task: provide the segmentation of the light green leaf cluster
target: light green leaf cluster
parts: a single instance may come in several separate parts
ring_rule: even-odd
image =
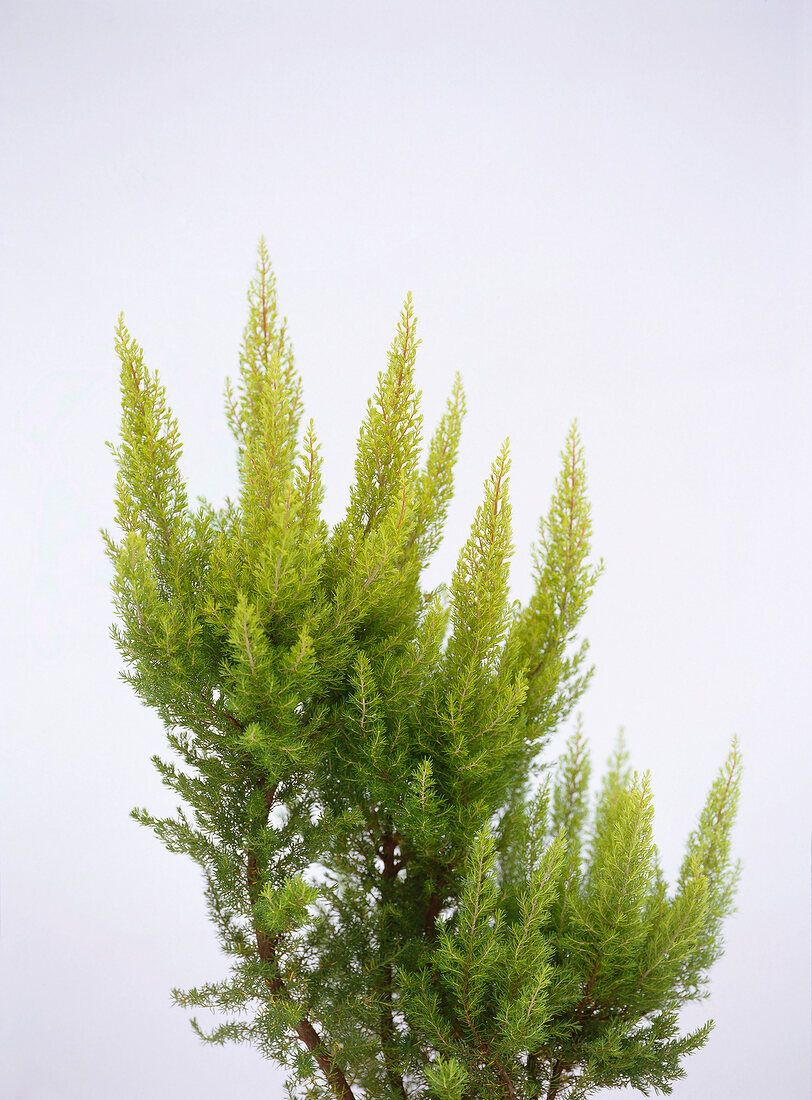
[[[165,722],[172,760],[154,759],[162,779],[183,803],[172,818],[133,811],[172,851],[186,852],[202,869],[209,912],[233,967],[227,980],[176,993],[177,1003],[225,1014],[205,1040],[247,1042],[288,1068],[291,1095],[342,1100],[460,1100],[575,1097],[611,1084],[666,1091],[709,1028],[680,1037],[677,1012],[685,1001],[702,995],[737,883],[729,852],[740,768],[737,748],[712,789],[672,892],[658,870],[649,779],[632,774],[621,745],[592,807],[588,748],[579,726],[554,776],[530,794],[546,745],[577,702],[592,674],[578,629],[600,569],[589,564],[591,528],[583,454],[576,427],[569,432],[550,509],[540,522],[531,599],[524,609],[510,602],[511,523],[507,443],[496,458],[448,589],[425,590],[421,572],[440,543],[451,497],[465,401],[459,379],[426,446],[414,374],[418,340],[411,296],[407,298],[388,357],[361,427],[347,513],[331,530],[322,519],[321,461],[312,423],[302,430],[302,393],[265,246],[261,243],[236,385],[226,385],[226,415],[237,446],[238,495],[221,507],[191,506],[180,470],[181,438],[161,385],[121,321],[115,342],[121,365],[122,426],[117,458],[117,539],[104,535],[114,572],[115,639],[127,667],[124,677]]]
[[[672,894],[661,877],[652,831],[653,807],[649,779],[629,772],[622,743],[610,764],[592,816],[587,813],[585,779],[590,768],[580,730],[571,738],[554,781],[527,806],[520,842],[525,862],[512,863],[510,880],[499,870],[492,834],[486,828],[474,839],[455,912],[442,926],[434,950],[419,971],[405,975],[404,990],[408,1014],[430,1038],[438,1057],[463,1066],[471,1095],[585,1096],[598,1087],[627,1085],[664,1092],[683,1074],[680,1060],[707,1040],[710,1024],[684,1036],[678,1034],[677,1009],[698,995],[710,962],[721,952],[720,922],[730,911],[737,870],[725,859],[741,764],[735,744],[712,790],[689,846],[686,868]],[[725,853],[720,861],[700,866],[693,852],[701,832],[703,853]]]

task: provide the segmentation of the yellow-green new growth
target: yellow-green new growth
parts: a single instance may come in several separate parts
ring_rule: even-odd
[[[232,968],[228,979],[175,993],[177,1003],[226,1015],[203,1039],[248,1042],[287,1068],[290,1095],[327,1100],[570,1100],[613,1085],[668,1092],[686,1055],[706,1041],[710,1025],[680,1036],[677,1010],[705,990],[709,967],[722,951],[721,921],[731,911],[738,870],[729,855],[741,770],[737,746],[712,788],[673,890],[663,879],[653,838],[653,805],[649,779],[632,773],[621,744],[593,801],[587,742],[578,726],[555,773],[548,774],[541,754],[585,689],[592,674],[578,630],[601,567],[590,564],[591,525],[582,445],[574,424],[567,439],[550,508],[540,521],[531,598],[525,608],[510,603],[511,534],[507,444],[499,451],[448,590],[425,590],[422,572],[444,533],[465,406],[458,376],[440,423],[425,448],[415,370],[418,340],[411,296],[407,297],[389,355],[361,427],[347,513],[331,531],[322,518],[321,463],[312,422],[302,433],[303,389],[277,302],[275,279],[262,241],[235,386],[226,385],[226,414],[237,448],[238,493],[223,508],[191,507],[180,469],[181,441],[163,389],[121,320],[116,332],[123,402],[115,503],[119,541],[105,533],[117,620],[113,633],[135,692],[164,719],[172,760],[154,759],[162,780],[185,804],[172,818],[133,811],[172,851],[185,852],[203,869],[207,907]]]

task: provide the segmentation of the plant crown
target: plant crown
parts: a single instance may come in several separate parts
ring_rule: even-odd
[[[221,508],[191,505],[180,469],[181,440],[163,388],[123,323],[117,327],[122,403],[116,502],[120,539],[103,534],[114,569],[115,641],[128,668],[123,677],[165,723],[172,760],[153,758],[162,779],[185,804],[167,819],[132,811],[170,850],[189,854],[203,870],[207,906],[231,966],[228,978],[174,994],[177,1003],[222,1014],[204,1040],[248,1042],[287,1068],[289,1094],[319,1100],[454,1100],[579,1098],[608,1085],[666,1092],[683,1073],[681,1060],[706,1042],[711,1023],[681,1036],[679,1006],[704,995],[709,967],[722,952],[721,922],[731,908],[738,870],[729,854],[741,766],[736,743],[711,789],[673,889],[662,877],[652,833],[650,778],[632,772],[621,742],[591,806],[589,754],[579,724],[554,772],[546,770],[539,755],[573,710],[593,674],[577,631],[601,567],[589,565],[591,527],[583,453],[576,425],[569,431],[550,508],[539,524],[532,593],[526,607],[510,601],[508,572],[512,546],[507,443],[496,458],[448,589],[423,590],[420,573],[440,542],[451,496],[465,402],[459,378],[425,451],[414,370],[418,341],[411,297],[407,297],[385,367],[360,429],[347,515],[330,530],[322,518],[322,466],[312,422],[301,431],[302,391],[265,246],[261,242],[236,386],[226,385],[226,416],[236,444],[240,494]]]

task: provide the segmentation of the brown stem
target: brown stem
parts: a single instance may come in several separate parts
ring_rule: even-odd
[[[333,1091],[337,1100],[355,1100],[354,1095],[341,1069],[333,1060],[326,1050],[318,1033],[308,1018],[304,1015],[294,1028],[298,1037],[310,1051]],[[279,936],[270,937],[256,927],[255,932],[259,958],[276,971],[276,977],[264,979],[270,993],[289,1002],[292,998],[278,970],[276,952]],[[253,909],[256,905],[260,895],[261,877],[256,857],[252,851],[248,856],[247,875],[249,898]],[[275,786],[264,790],[264,799],[266,819],[270,812],[277,790]]]
[[[430,895],[424,917],[424,924],[423,929],[426,936],[431,942],[436,938],[436,921],[441,909],[442,899],[439,891],[435,890]]]
[[[589,1005],[590,995],[597,977],[601,960],[599,956],[594,963],[584,988],[582,999],[575,1009],[574,1022],[578,1029],[582,1026],[585,1014]],[[555,1100],[563,1083],[562,1076],[574,1063],[568,1063],[559,1058],[553,1064],[546,1100]]]
[[[589,1004],[590,995],[597,976],[601,960],[600,954],[594,963],[585,986],[581,1001],[576,1008],[575,1013],[575,1025],[580,1026],[583,1020],[584,1014]]]
[[[393,1012],[393,968],[391,963],[385,963],[383,970],[383,978],[380,989],[384,1004],[380,1019],[380,1035],[382,1042],[382,1050],[386,1067],[387,1078],[391,1088],[404,1100],[408,1100],[402,1075],[398,1073],[391,1059],[391,1048],[396,1036]],[[390,830],[382,838],[380,853],[383,864],[382,875],[384,882],[388,883],[394,880],[401,865],[395,861],[397,838]]]
[[[564,1068],[563,1064],[559,1059],[554,1064],[547,1092],[546,1100],[555,1100],[561,1084],[562,1073]]]
[[[537,1096],[539,1087],[538,1074],[538,1069],[539,1057],[537,1053],[530,1052],[528,1055],[526,1067],[528,1076],[534,1088],[533,1096]]]
[[[395,859],[395,853],[397,846],[397,838],[392,832],[386,832],[381,841],[380,854],[383,864],[383,880],[390,881],[394,879],[399,868]]]
[[[516,1092],[512,1081],[500,1059],[496,1058],[495,1063],[496,1067],[506,1086],[509,1100],[516,1100]]]
[[[401,1096],[403,1100],[408,1100],[402,1075],[398,1073],[392,1062],[390,1046],[394,1041],[396,1034],[393,1015],[393,970],[391,965],[387,964],[384,968],[384,977],[381,991],[385,1002],[385,1006],[381,1013],[380,1023],[383,1055],[386,1066],[387,1078],[391,1088]]]
[[[319,1067],[333,1090],[337,1100],[354,1100],[354,1095],[342,1071],[324,1050],[322,1042],[317,1032],[308,1019],[304,1017],[295,1028],[298,1037],[307,1047],[313,1055]]]

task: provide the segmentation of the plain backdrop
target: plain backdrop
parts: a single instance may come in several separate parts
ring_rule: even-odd
[[[587,456],[596,552],[607,564],[585,624],[598,672],[581,711],[600,767],[624,725],[635,767],[652,771],[663,865],[672,878],[708,787],[737,733],[746,759],[742,807],[734,841],[745,871],[709,999],[685,1014],[685,1026],[716,1018],[710,1045],[689,1060],[677,1100],[810,1095],[810,436],[809,325],[810,6],[798,0],[457,2],[23,2],[0,3],[2,484],[2,773],[0,777],[0,1094],[10,1100],[162,1100],[283,1095],[281,1073],[250,1049],[201,1047],[168,990],[225,973],[204,909],[199,873],[127,817],[132,805],[173,808],[148,760],[164,744],[160,722],[119,682],[100,526],[112,524],[114,468],[104,442],[118,434],[118,379],[112,328],[122,309],[181,422],[190,490],[219,503],[235,486],[234,457],[222,409],[223,380],[234,373],[259,234],[265,234],[325,460],[327,518],[335,522],[346,503],[357,430],[408,290],[414,293],[423,343],[417,363],[427,425],[436,422],[458,369],[469,401],[453,508],[431,578],[448,578],[502,439],[511,437],[515,596],[529,594],[530,545],[549,500],[568,426],[577,416]]]

